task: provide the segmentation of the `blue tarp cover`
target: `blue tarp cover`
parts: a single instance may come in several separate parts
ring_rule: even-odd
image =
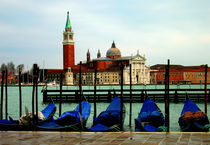
[[[90,113],[91,107],[91,106],[87,101],[83,101],[81,102],[82,106],[82,120],[83,120],[87,119]],[[80,112],[79,111],[79,104],[74,111]]]
[[[144,102],[140,112],[140,114],[143,112],[147,112],[152,113],[150,112],[157,111],[158,110],[155,104],[152,100],[148,99],[147,98]]]
[[[45,109],[41,111],[45,118],[46,120],[56,108],[55,104],[54,103],[50,103]]]
[[[155,103],[151,100],[149,99],[147,99],[145,100],[140,112],[138,117],[137,120],[140,121],[139,119],[141,118],[141,121],[147,121],[145,122],[149,121],[150,117],[152,117],[161,116],[161,117],[163,120],[164,122],[164,116],[159,112],[157,107]]]
[[[121,111],[121,107],[119,106],[121,106],[121,102],[119,97],[114,97],[112,101],[108,107],[107,107],[106,111]]]
[[[109,127],[119,123],[120,121],[120,113],[121,109],[120,104],[121,106],[121,102],[120,98],[116,97],[114,97],[112,101],[107,108],[106,111],[101,112],[98,117],[94,119],[94,127],[90,128],[89,131],[108,131],[110,128]]]
[[[80,123],[79,109],[79,105],[77,105],[76,109],[74,111],[70,111],[64,112],[61,116],[56,119],[56,123],[60,125],[70,125],[78,123]],[[90,113],[91,106],[87,101],[83,101],[81,102],[82,106],[82,114],[81,116],[83,121],[87,119]]]
[[[65,112],[59,117],[55,120],[52,118],[52,121],[43,123],[39,125],[39,127],[56,129],[63,128],[64,128],[65,125],[70,125],[75,124],[80,122],[79,117],[79,104],[74,111],[69,111]],[[91,106],[87,101],[83,101],[81,102],[82,106],[82,120],[83,120],[87,119],[90,113]]]
[[[156,105],[152,100],[148,99],[147,98],[144,102],[144,103],[138,116],[139,117],[135,119],[136,130],[137,128],[138,130],[141,126],[141,122],[149,122],[156,126],[153,126],[148,124],[144,126],[144,128],[147,132],[148,131],[154,132],[160,129],[156,128],[157,127],[160,125],[160,126],[165,124],[164,116],[160,113]]]
[[[192,101],[190,100],[186,100],[182,111],[181,113],[181,117],[185,112],[192,112],[193,113],[197,111],[200,111],[199,107]]]

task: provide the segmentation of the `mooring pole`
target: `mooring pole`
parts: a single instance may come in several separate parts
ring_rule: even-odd
[[[207,116],[207,77],[208,69],[208,65],[206,63],[205,68],[205,112]]]
[[[22,115],[22,98],[21,85],[21,71],[19,67],[19,117],[23,116]]]
[[[33,66],[33,84],[32,97],[32,109],[33,121],[33,125],[35,123],[34,112],[35,112],[34,107],[34,100],[35,86],[35,63]]]
[[[168,65],[166,66],[165,79],[165,122],[167,130],[168,133],[169,131],[169,126],[170,128],[169,119],[169,88],[170,78],[169,73],[170,65],[170,61],[168,58]]]
[[[36,88],[35,86],[36,90],[36,123],[38,123],[38,81],[39,73],[39,69],[37,65],[36,70],[36,82],[35,80]]]
[[[80,61],[79,75],[79,88],[80,94],[80,98],[79,111],[82,118],[82,62]],[[82,125],[80,122],[80,129],[82,129]]]
[[[96,92],[97,78],[97,68],[95,68],[95,74],[94,78],[95,76],[94,85],[94,112],[93,123],[94,125],[94,120],[95,120],[97,113],[97,112],[96,108],[97,110],[96,105]]]
[[[3,101],[4,87],[4,73],[5,73],[3,69],[2,73],[2,77],[1,88],[1,117],[0,115],[2,121],[3,118]]]
[[[129,126],[131,127],[132,113],[132,67],[131,69],[132,65],[130,63],[130,115]]]
[[[8,72],[6,68],[6,75],[5,88],[5,119],[8,119],[8,94],[7,90],[8,78]]]
[[[63,73],[61,71],[60,78],[60,97],[59,110],[59,116],[61,116],[62,108],[62,85],[63,77]]]
[[[121,61],[121,97],[120,101],[121,99],[120,103],[121,101],[120,107],[121,105],[120,116],[120,129],[122,132],[123,128],[123,65]]]

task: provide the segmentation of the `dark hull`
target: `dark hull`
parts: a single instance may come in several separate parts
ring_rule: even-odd
[[[12,124],[0,123],[0,130],[3,131],[25,131],[32,130],[28,127],[24,127],[26,126],[16,124]]]
[[[184,126],[182,126],[180,124],[181,131],[186,132],[208,132],[209,130],[209,128],[204,128],[206,127],[195,122],[193,122],[188,124]]]

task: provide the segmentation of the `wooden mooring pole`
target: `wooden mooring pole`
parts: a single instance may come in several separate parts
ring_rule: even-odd
[[[82,62],[80,61],[79,75],[79,85],[80,97],[79,101],[80,99],[79,107],[79,111],[82,118]],[[80,129],[82,129],[82,122],[80,122]]]
[[[132,65],[130,63],[130,114],[129,118],[130,116],[129,120],[129,124],[130,128],[131,126],[132,120],[131,122],[132,118],[132,67],[131,69]]]
[[[208,69],[208,65],[206,63],[205,68],[205,112],[207,116],[207,77]]]
[[[59,116],[61,116],[62,108],[62,87],[63,77],[63,73],[61,71],[60,78],[60,96],[59,109]]]
[[[7,89],[8,79],[8,71],[6,68],[6,72],[5,85],[5,119],[8,119],[8,93]]]
[[[120,108],[121,106],[120,115],[120,129],[122,132],[123,128],[123,65],[121,61],[121,95],[120,99],[121,97],[120,101],[121,99],[120,103],[121,101]]]
[[[5,73],[3,69],[2,74],[1,87],[1,111],[0,109],[1,113],[0,119],[2,120],[3,118],[3,103],[4,89],[4,73]]]
[[[37,65],[35,66],[37,66],[36,69],[36,77],[35,86],[36,90],[35,88],[36,98],[36,123],[38,123],[38,81],[39,73],[39,69]]]
[[[21,83],[21,71],[19,67],[19,117],[23,116],[22,115],[22,96]]]
[[[34,98],[35,93],[34,95],[35,91],[35,63],[33,66],[33,82],[32,95],[32,109],[33,119],[32,117],[33,121],[33,125],[35,123],[34,112],[35,112],[34,105],[34,100],[35,96]]]
[[[93,123],[94,125],[94,121],[95,119],[97,114],[97,110],[95,109],[97,109],[96,104],[96,92],[97,78],[97,68],[95,68],[95,74],[94,79],[95,77],[94,82],[94,112]]]
[[[169,88],[170,78],[169,73],[170,65],[170,61],[168,58],[168,63],[166,67],[165,78],[165,122],[167,130],[168,133],[170,130],[170,125],[169,120],[170,122],[169,117]]]

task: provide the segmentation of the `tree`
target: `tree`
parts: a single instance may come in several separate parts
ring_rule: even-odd
[[[21,64],[16,67],[16,71],[18,74],[20,69],[21,73],[24,69],[24,64]]]
[[[8,73],[11,73],[13,76],[15,73],[15,66],[13,62],[12,61],[8,63],[7,62]]]
[[[1,72],[0,73],[2,73],[2,71],[6,71],[7,67],[5,63],[2,64],[0,70],[1,68]]]

